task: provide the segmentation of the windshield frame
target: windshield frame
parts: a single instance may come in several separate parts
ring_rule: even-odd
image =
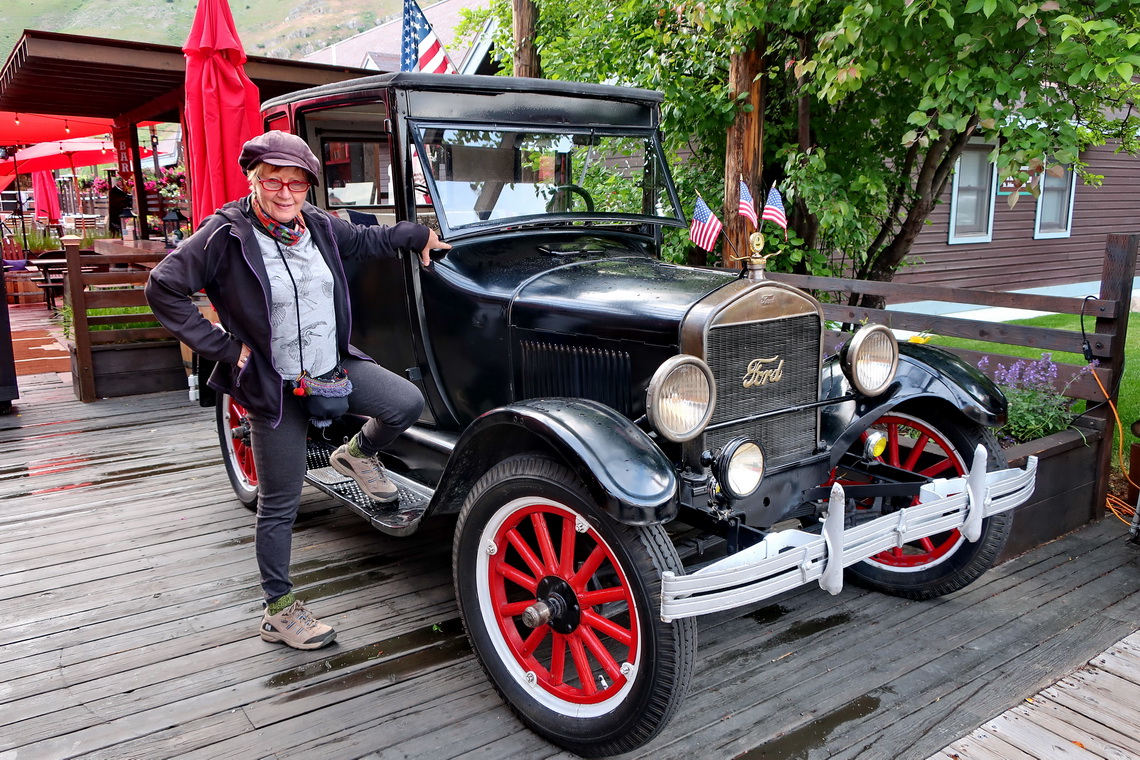
[[[502,122],[476,122],[465,120],[447,120],[407,118],[407,132],[418,155],[417,159],[422,169],[442,238],[451,240],[509,228],[523,227],[625,226],[650,225],[685,227],[687,223],[663,152],[659,130],[653,127],[577,124],[563,124],[551,126]],[[601,212],[553,212],[479,221],[452,227],[448,221],[446,209],[441,202],[442,195],[426,159],[428,152],[422,138],[423,132],[430,129],[517,132],[539,135],[575,134],[640,138],[653,148],[645,153],[647,160],[651,154],[656,161],[672,212],[671,216]],[[414,159],[408,154],[409,164]]]

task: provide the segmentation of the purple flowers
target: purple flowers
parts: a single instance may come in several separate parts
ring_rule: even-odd
[[[1067,429],[1071,421],[1073,400],[1065,397],[1064,390],[1081,375],[1092,370],[1096,363],[1083,368],[1061,390],[1057,390],[1058,366],[1052,359],[1052,353],[1043,353],[1038,360],[1018,360],[1008,367],[999,363],[991,372],[989,357],[983,357],[978,363],[978,368],[988,373],[1002,388],[1009,403],[1008,422],[996,431],[1004,444],[1025,442]]]

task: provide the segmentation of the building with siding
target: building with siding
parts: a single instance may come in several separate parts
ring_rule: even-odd
[[[893,278],[898,282],[996,290],[1018,290],[1095,282],[1100,277],[1107,233],[1140,233],[1140,158],[1114,152],[1114,144],[1087,149],[1083,156],[1092,173],[1104,176],[1101,187],[1087,186],[1067,170],[1064,179],[1045,173],[1041,200],[1024,191],[1013,209],[1008,206],[1009,189],[997,186],[993,164],[988,163],[989,146],[979,146],[963,155],[954,179],[913,246],[905,266]]]

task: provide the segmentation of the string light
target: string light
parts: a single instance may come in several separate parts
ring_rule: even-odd
[[[65,120],[65,132],[66,134],[70,134],[70,128],[67,120]]]
[[[16,126],[20,126],[20,120],[19,115],[17,112],[15,115],[15,124]]]

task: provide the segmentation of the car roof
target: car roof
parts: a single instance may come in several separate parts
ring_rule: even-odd
[[[603,85],[543,79],[499,76],[434,74],[415,72],[395,72],[339,82],[301,90],[266,101],[262,106],[262,110],[315,98],[392,88],[413,91],[427,91],[484,94],[509,93],[558,95],[570,97],[636,103],[653,107],[663,101],[663,94],[657,91],[612,85]]]

